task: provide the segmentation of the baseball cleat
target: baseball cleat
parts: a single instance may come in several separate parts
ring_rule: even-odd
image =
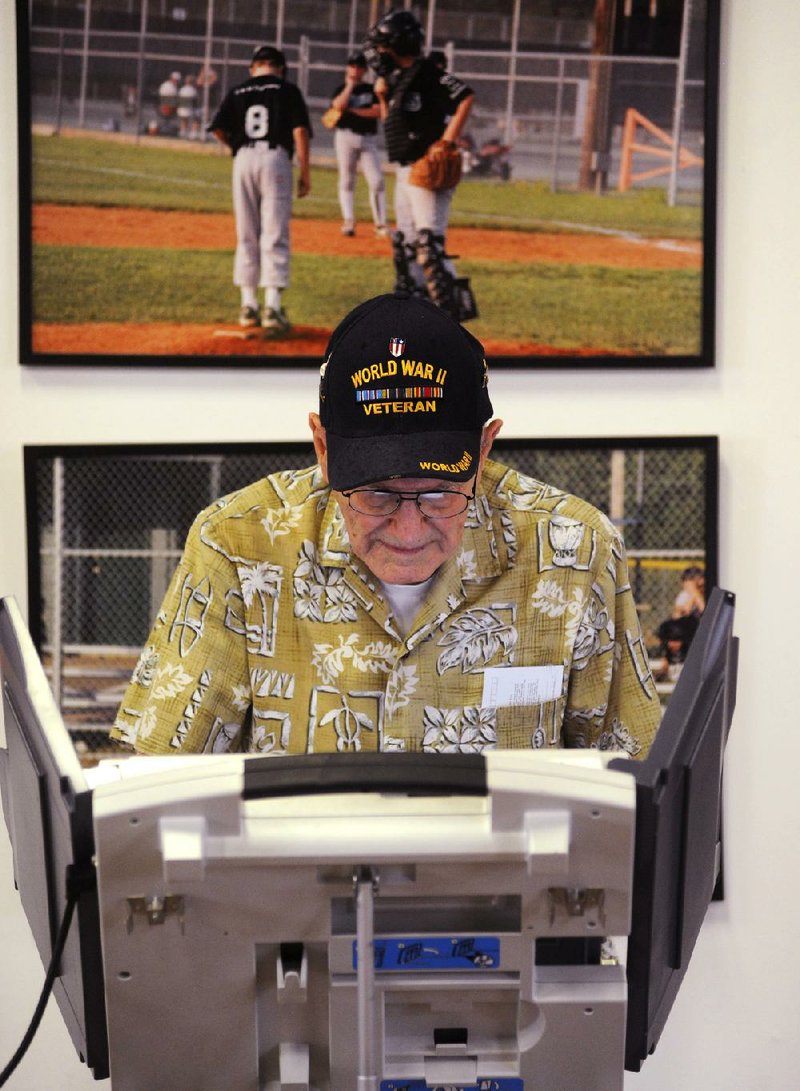
[[[375,225],[375,235],[379,237],[388,237],[390,233],[389,229],[386,224]]]
[[[257,327],[260,322],[260,316],[258,310],[250,306],[242,306],[240,310],[239,321],[239,325],[245,328]]]
[[[274,335],[278,335],[288,333],[291,329],[291,324],[285,312],[282,308],[277,310],[272,308],[268,308],[263,315],[261,322],[262,328],[266,331]]]
[[[341,228],[342,235],[349,237],[353,237],[355,234],[355,229],[353,224],[349,222],[344,222]]]

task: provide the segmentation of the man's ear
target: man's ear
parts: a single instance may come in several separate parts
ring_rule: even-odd
[[[482,473],[485,462],[489,455],[494,441],[502,427],[503,421],[499,419],[494,419],[485,426],[482,433],[480,450],[478,474]]]
[[[308,418],[309,425],[312,435],[313,444],[317,460],[321,468],[326,481],[328,480],[327,473],[327,450],[326,431],[317,413],[311,412]]]

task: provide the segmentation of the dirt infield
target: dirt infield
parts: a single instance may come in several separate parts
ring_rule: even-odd
[[[235,326],[222,329],[208,325],[153,323],[113,323],[71,324],[35,323],[33,329],[33,351],[40,354],[64,355],[258,357],[262,356],[319,357],[324,351],[330,330],[297,326],[289,336],[274,340],[258,336],[246,336]],[[32,208],[32,237],[35,244],[86,247],[204,250],[233,250],[236,244],[232,214],[185,212],[40,204]],[[700,269],[703,260],[700,243],[621,236],[569,233],[534,233],[454,227],[449,234],[449,249],[463,260],[587,264],[619,268],[666,269]],[[369,224],[361,224],[355,238],[342,237],[337,221],[295,218],[292,225],[292,252],[391,259],[388,239],[375,236]],[[542,355],[599,355],[603,350],[555,350],[552,346],[484,339],[485,349],[490,356]]]
[[[36,353],[73,356],[116,355],[128,356],[249,357],[277,356],[322,358],[331,330],[296,325],[289,335],[276,339],[269,339],[260,335],[248,336],[234,326],[224,329],[207,325],[155,323],[141,323],[51,324],[34,324],[33,348]],[[484,337],[482,342],[488,356],[595,356],[601,352],[597,349],[587,350],[563,349],[527,342],[523,344]],[[292,359],[287,359],[287,367],[292,365]]]
[[[235,248],[233,216],[226,213],[191,213],[128,208],[103,208],[80,206],[35,205],[33,209],[33,243],[48,245],[155,248],[205,250]],[[448,234],[448,247],[464,259],[529,263],[540,262],[605,265],[613,267],[659,269],[700,269],[702,258],[700,243],[621,236],[570,233],[554,234],[453,227]],[[343,238],[337,221],[313,219],[294,219],[291,228],[293,250],[299,253],[333,254],[341,256],[380,257],[390,252],[387,239],[375,237],[369,224],[361,224],[355,238]]]

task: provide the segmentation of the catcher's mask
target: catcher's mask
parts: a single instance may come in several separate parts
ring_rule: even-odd
[[[391,50],[394,54],[404,57],[417,57],[421,53],[424,36],[422,27],[417,18],[408,10],[395,10],[384,15],[368,32],[364,49],[368,64],[378,75],[386,76],[397,66],[393,57],[383,50]]]

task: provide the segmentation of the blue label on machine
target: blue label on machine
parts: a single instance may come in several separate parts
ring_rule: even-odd
[[[423,1080],[415,1079],[410,1081],[400,1080],[383,1080],[380,1085],[380,1091],[524,1091],[524,1081],[519,1078],[502,1078],[498,1079],[482,1078],[477,1083],[452,1085],[430,1085]]]
[[[486,970],[497,969],[500,964],[500,941],[498,937],[440,937],[379,937],[374,940],[374,953],[375,969],[383,971],[451,970]],[[357,943],[353,941],[353,968],[357,969]],[[506,1091],[505,1085],[498,1084],[502,1091]]]

